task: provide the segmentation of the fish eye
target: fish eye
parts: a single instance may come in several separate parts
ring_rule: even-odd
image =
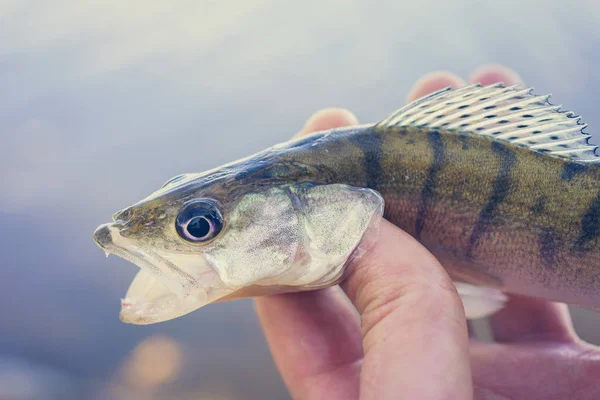
[[[215,204],[207,200],[198,200],[188,204],[181,210],[176,219],[176,229],[179,235],[184,239],[191,242],[204,242],[216,237],[223,227],[223,221],[221,213]]]

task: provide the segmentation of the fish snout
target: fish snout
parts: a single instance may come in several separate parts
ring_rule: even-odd
[[[104,249],[108,245],[112,244],[113,241],[112,236],[110,229],[110,224],[105,224],[98,227],[94,233],[94,239],[98,246]]]

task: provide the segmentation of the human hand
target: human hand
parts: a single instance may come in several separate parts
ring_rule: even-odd
[[[396,398],[419,399],[585,399],[600,398],[600,386],[596,381],[600,375],[600,352],[596,347],[583,343],[574,332],[566,306],[523,297],[512,296],[506,308],[489,319],[496,343],[484,343],[468,337],[463,308],[452,282],[438,261],[413,238],[388,222],[383,220],[377,242],[368,252],[349,267],[352,272],[342,286],[348,298],[337,287],[319,291],[256,298],[256,307],[275,361],[293,397],[300,399],[380,399]],[[356,118],[346,110],[328,108],[311,117],[299,135],[357,123]],[[465,84],[459,77],[448,73],[433,73],[419,80],[409,95],[410,101],[447,86],[459,87]],[[469,81],[487,84],[502,81],[507,84],[520,82],[516,74],[502,67],[484,67],[474,73]]]
[[[584,342],[575,333],[567,306],[522,296],[511,296],[507,306],[489,319],[495,343],[483,343],[471,338],[470,349],[475,399],[600,399],[600,349]],[[427,75],[416,84],[408,100],[412,101],[428,93],[448,86],[459,87],[465,84],[459,77],[446,73]],[[521,79],[515,72],[499,66],[481,67],[470,76],[470,83],[492,84],[500,81],[508,85],[521,83]]]

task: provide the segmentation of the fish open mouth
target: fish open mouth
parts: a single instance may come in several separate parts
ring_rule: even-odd
[[[172,262],[153,251],[141,248],[132,240],[124,237],[120,234],[119,225],[114,223],[100,225],[94,234],[94,238],[99,247],[104,250],[107,255],[113,254],[138,266],[140,270],[134,278],[125,296],[121,301],[120,319],[124,322],[141,325],[166,321],[186,314],[229,294],[232,290],[223,286],[219,287],[208,287],[201,285],[196,278],[183,271]],[[214,284],[216,273],[212,272]]]

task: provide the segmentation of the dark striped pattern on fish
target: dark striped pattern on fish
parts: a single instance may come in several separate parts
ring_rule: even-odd
[[[335,132],[323,138],[314,146],[309,140],[303,145],[281,155],[283,163],[293,162],[316,166],[315,171],[328,172],[322,177],[309,177],[329,183],[337,182],[379,190],[386,202],[385,217],[392,222],[417,238],[437,256],[457,279],[499,287],[512,291],[577,302],[600,298],[600,168],[550,156],[486,137],[441,130],[426,130],[409,127],[385,128],[368,127],[344,132]]]

